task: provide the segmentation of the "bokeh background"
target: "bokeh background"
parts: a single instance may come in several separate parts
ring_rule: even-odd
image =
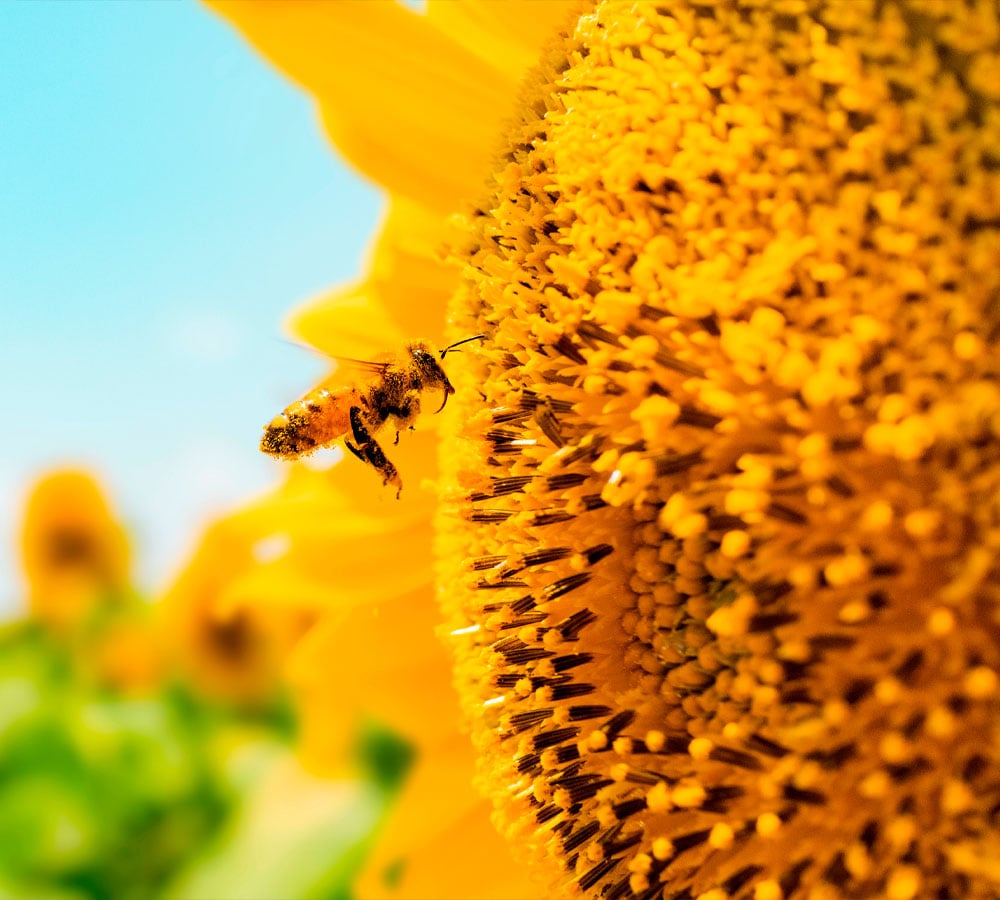
[[[270,67],[216,15],[194,2],[30,2],[0,2],[0,337],[0,389],[6,425],[0,453],[0,614],[10,616],[19,605],[15,531],[26,488],[39,473],[60,464],[83,465],[100,476],[130,529],[140,586],[155,590],[183,562],[206,520],[277,481],[277,465],[255,451],[261,426],[321,373],[324,361],[282,340],[280,321],[295,304],[357,273],[380,209],[380,196],[339,162],[322,135],[310,100]]]
[[[280,321],[294,305],[358,273],[379,213],[380,195],[339,163],[322,136],[310,101],[268,66],[209,9],[190,2],[11,2],[0,3],[0,395],[6,423],[0,443],[0,898],[29,898],[346,898],[351,874],[406,764],[407,748],[374,730],[359,741],[357,770],[350,778],[321,780],[303,770],[296,757],[294,712],[279,686],[273,692],[201,690],[230,677],[211,665],[252,649],[243,622],[198,620],[198,566],[177,607],[193,604],[190,655],[202,667],[200,679],[177,677],[152,640],[159,628],[148,602],[172,585],[214,519],[279,482],[281,466],[257,453],[261,425],[319,377],[325,361],[283,340]],[[66,467],[88,473],[53,482],[56,504],[76,508],[96,544],[115,544],[119,523],[130,546],[129,559],[94,555],[118,574],[73,569],[82,544],[55,540],[73,572],[26,580],[21,543],[26,507],[40,478]],[[77,615],[49,615],[67,596],[78,598]],[[52,531],[51,504],[37,518]],[[90,477],[108,500],[91,497]],[[28,615],[29,594],[42,605]]]

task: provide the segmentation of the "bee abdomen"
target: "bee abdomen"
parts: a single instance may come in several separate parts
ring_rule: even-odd
[[[261,451],[269,455],[280,458],[296,457],[310,452],[316,449],[318,445],[316,440],[310,432],[307,422],[300,416],[281,414],[277,416],[265,427],[260,446]]]
[[[264,453],[278,458],[291,459],[308,454],[342,436],[349,427],[348,410],[357,393],[352,390],[341,390],[333,394],[320,388],[292,404],[265,426],[260,448]]]

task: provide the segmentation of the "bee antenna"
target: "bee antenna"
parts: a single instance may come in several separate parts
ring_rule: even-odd
[[[486,339],[486,334],[479,334],[474,336],[463,339],[452,344],[440,351],[440,356],[442,360],[447,353],[455,351],[455,348],[463,344],[473,341]]]

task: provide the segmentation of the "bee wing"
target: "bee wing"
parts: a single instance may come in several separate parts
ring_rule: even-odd
[[[328,353],[312,346],[292,341],[283,341],[336,364],[335,370],[318,384],[316,388],[323,388],[331,390],[349,385],[363,378],[381,377],[390,365],[388,361],[361,360]]]
[[[360,360],[337,356],[329,356],[336,364],[336,369],[317,386],[330,390],[350,385],[362,380],[369,380],[375,377],[382,377],[390,364],[386,362],[380,362]]]

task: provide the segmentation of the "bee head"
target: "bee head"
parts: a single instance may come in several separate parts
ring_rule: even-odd
[[[422,387],[427,388],[438,386],[443,387],[447,395],[453,393],[454,389],[435,354],[424,345],[418,344],[410,347],[410,352],[413,366]]]

